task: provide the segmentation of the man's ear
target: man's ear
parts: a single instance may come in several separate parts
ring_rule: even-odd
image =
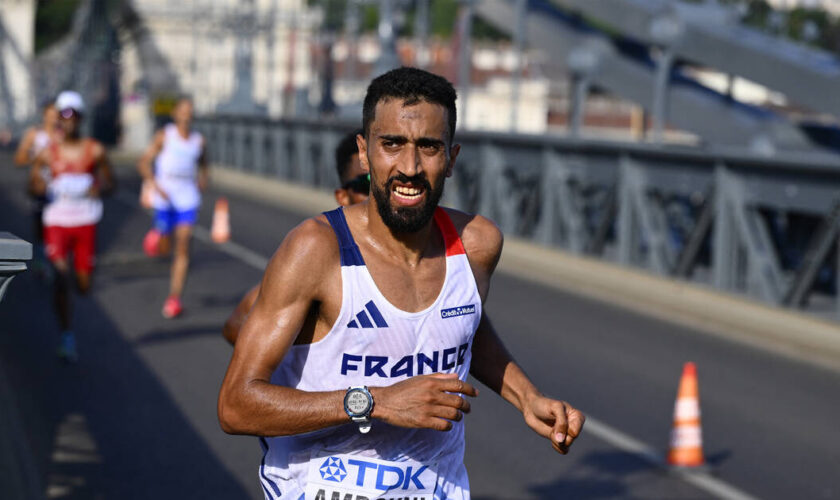
[[[334,190],[334,195],[337,203],[341,206],[350,206],[350,198],[349,194],[346,189],[338,188]]]
[[[460,151],[460,144],[454,144],[450,149],[449,159],[446,171],[446,177],[450,177],[452,176],[457,157]]]
[[[364,136],[360,134],[356,134],[356,140],[358,151],[358,155],[361,168],[366,172],[370,171],[368,160],[367,151],[367,142]]]

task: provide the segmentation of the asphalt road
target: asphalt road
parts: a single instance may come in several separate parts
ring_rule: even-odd
[[[656,466],[605,438],[604,428],[631,437],[662,453],[666,449],[677,383],[685,360],[698,363],[705,448],[712,478],[759,498],[840,498],[840,374],[733,343],[505,275],[496,276],[487,307],[507,345],[543,391],[574,403],[598,423],[577,442],[570,456],[561,457],[526,427],[514,409],[485,388],[467,418],[467,461],[474,499],[710,498],[710,492]],[[263,498],[256,475],[261,453],[256,438],[224,435],[216,420],[215,400],[231,351],[220,335],[220,325],[243,293],[261,278],[257,268],[209,243],[196,240],[182,319],[166,320],[159,315],[168,284],[168,261],[145,259],[140,244],[151,219],[136,204],[137,180],[132,171],[122,169],[120,194],[108,200],[99,236],[100,261],[91,296],[77,300],[76,330],[81,358],[79,365],[65,365],[55,358],[57,327],[51,311],[49,287],[31,271],[15,279],[0,309],[0,364],[15,398],[0,405],[20,416],[35,472],[44,480],[49,498]],[[258,255],[269,257],[286,232],[303,219],[301,215],[256,202],[246,196],[210,190],[199,224],[209,227],[211,202],[222,193],[230,199],[234,241]],[[0,228],[31,239],[23,172],[11,169],[6,156],[0,156]]]

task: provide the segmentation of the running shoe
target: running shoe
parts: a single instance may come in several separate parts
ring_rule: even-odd
[[[78,355],[76,347],[76,340],[74,334],[70,331],[66,331],[62,333],[58,350],[59,357],[67,362],[74,363],[78,362]]]
[[[157,230],[153,228],[147,232],[143,240],[143,249],[146,255],[150,257],[157,257],[160,253],[159,248],[161,237],[161,233]]]
[[[164,318],[170,319],[180,315],[183,311],[183,307],[181,302],[179,298],[174,296],[169,296],[166,300],[163,305],[162,314]]]

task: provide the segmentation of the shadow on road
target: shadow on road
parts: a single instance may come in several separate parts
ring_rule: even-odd
[[[626,499],[635,498],[628,482],[632,482],[634,475],[643,472],[649,473],[652,466],[632,454],[619,451],[595,451],[588,453],[582,457],[579,468],[575,472],[575,477],[561,477],[546,483],[530,487],[529,491],[537,497],[543,499],[574,498],[579,500],[613,498],[621,498]]]

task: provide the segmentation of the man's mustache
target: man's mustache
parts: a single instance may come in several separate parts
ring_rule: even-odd
[[[426,191],[431,192],[432,188],[429,182],[424,174],[420,174],[410,177],[402,173],[398,173],[397,175],[390,177],[386,183],[386,188],[389,192],[394,182],[399,182],[405,184],[421,185]]]

